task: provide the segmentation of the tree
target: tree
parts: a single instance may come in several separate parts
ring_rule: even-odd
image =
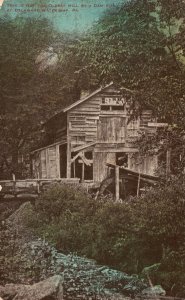
[[[11,172],[18,172],[20,166],[19,159],[21,155],[28,154],[33,145],[42,146],[44,136],[41,133],[42,122],[55,113],[63,107],[79,99],[82,90],[88,85],[89,79],[86,75],[78,49],[79,37],[72,34],[59,33],[54,29],[52,24],[47,19],[29,18],[20,18],[12,19],[4,17],[0,19],[0,42],[1,46],[0,51],[0,142],[1,146],[0,161],[1,172],[8,167],[8,178]]]
[[[52,27],[46,20],[32,19],[23,20],[21,17],[14,20],[5,18],[0,18],[0,25],[1,29],[0,36],[0,114],[0,126],[1,148],[1,167],[5,162],[6,166],[11,166],[10,172],[17,169],[19,155],[21,150],[26,145],[26,141],[31,141],[32,135],[38,126],[40,117],[39,113],[43,106],[38,100],[42,93],[42,85],[37,81],[43,79],[38,77],[35,66],[35,58],[42,49],[50,44],[53,38],[53,31]]]
[[[185,61],[184,50],[185,40],[184,36],[185,24],[185,5],[182,0],[175,1],[155,0],[132,0],[122,6],[108,12],[104,15],[81,44],[81,48],[90,70],[95,70],[101,81],[113,81],[121,87],[123,86],[132,90],[132,99],[134,103],[139,103],[139,108],[146,107],[152,109],[154,114],[160,119],[171,123],[175,123],[184,128],[185,106],[185,78],[184,74],[185,70]]]

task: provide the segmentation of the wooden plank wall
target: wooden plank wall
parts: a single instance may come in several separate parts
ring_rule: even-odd
[[[47,149],[45,149],[40,152],[41,162],[39,176],[39,178],[48,178],[47,167]]]
[[[97,96],[89,100],[69,111],[68,115],[69,125],[69,129],[68,134],[70,135],[71,139],[71,144],[72,148],[81,145],[83,145],[88,143],[95,142],[97,138],[97,122],[99,118],[100,110],[100,97]]]
[[[116,162],[116,155],[115,153],[103,152],[96,152],[95,154],[95,158],[93,167],[94,179],[95,182],[100,182],[105,179],[108,175],[108,169],[106,164],[108,163],[115,164]]]
[[[107,165],[106,167],[107,159],[107,153],[102,152],[98,152],[96,153],[95,154],[93,168],[94,181],[97,182],[101,182],[106,177],[107,173]]]
[[[38,153],[36,152],[34,157],[32,161],[33,161],[32,166],[33,164],[33,172],[34,178],[46,179],[47,178],[49,179],[60,178],[60,166],[59,149],[59,145],[56,145],[40,150]]]
[[[47,172],[47,178],[56,178],[58,177],[57,170],[57,155],[56,146],[52,146],[54,147],[51,147],[46,150],[47,154],[47,166],[46,164]]]
[[[97,142],[94,151],[93,171],[94,177],[94,181],[102,181],[107,175],[106,164],[109,160],[109,156],[115,152],[123,152],[125,148],[129,148],[132,153],[133,143],[138,136],[138,131],[152,131],[147,125],[150,120],[151,122],[151,111],[147,110],[143,112],[141,118],[133,121],[127,124],[129,117],[127,109],[116,111],[111,111],[101,110],[101,103],[102,97],[117,97],[121,95],[113,88],[115,87],[111,87],[96,95],[75,107],[68,112],[68,127],[67,131],[68,139],[68,179],[71,175],[71,153],[75,147],[82,146],[93,142]],[[148,158],[143,162],[141,170],[149,174],[153,172],[155,164],[153,158]],[[131,168],[138,171],[138,165],[135,159],[130,158],[129,163]],[[115,154],[111,159],[111,163],[115,163]]]
[[[109,88],[102,94],[98,94],[81,104],[75,107],[68,112],[68,134],[71,138],[71,147],[72,149],[77,146],[97,141],[102,142],[123,143],[127,142],[129,146],[138,135],[138,131],[145,131],[151,132],[155,131],[147,126],[148,122],[151,121],[151,111],[147,110],[142,113],[141,120],[132,121],[128,124],[127,124],[129,116],[127,110],[121,111],[101,111],[101,101],[102,97],[108,95],[112,92],[116,97],[116,90],[113,88]],[[104,123],[103,126],[100,126],[101,123]],[[98,127],[100,128],[98,133]]]
[[[148,122],[151,121],[151,111],[144,111],[140,119],[129,124],[127,122],[129,117],[128,113],[127,106],[122,110],[113,110],[108,111],[102,108],[101,111],[101,105],[102,97],[120,97],[120,94],[116,91],[114,87],[110,87],[73,108],[67,112],[67,121],[65,118],[65,122],[61,122],[61,127],[57,129],[55,138],[62,143],[67,140],[67,178],[71,178],[71,154],[74,148],[87,145],[91,143],[97,143],[93,150],[93,165],[94,181],[102,181],[106,175],[106,164],[111,158],[111,162],[115,164],[115,152],[126,152],[126,147],[130,152],[134,151],[134,147],[133,143],[139,130],[144,131],[152,132],[153,129],[147,127]],[[35,178],[60,178],[60,164],[59,145],[51,145],[37,153],[33,162],[33,166]],[[147,158],[142,167],[147,173],[153,172],[155,162],[151,158]],[[137,170],[138,166],[136,161],[130,158],[129,163],[133,169]],[[67,138],[66,135],[66,125],[67,127]]]
[[[97,139],[99,142],[118,143],[123,143],[125,142],[126,134],[126,118],[124,117],[115,117],[109,116],[107,117],[100,117],[98,124],[97,133]]]

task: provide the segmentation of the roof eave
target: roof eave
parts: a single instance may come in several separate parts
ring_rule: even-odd
[[[107,85],[98,89],[86,97],[75,102],[69,106],[64,109],[63,110],[64,113],[70,110],[80,104],[84,102],[97,94],[107,88],[113,85],[113,82],[112,82]]]

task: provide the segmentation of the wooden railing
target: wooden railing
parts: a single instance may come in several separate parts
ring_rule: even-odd
[[[63,178],[57,178],[55,179],[37,179],[17,180],[8,180],[0,181],[0,200],[4,199],[17,198],[36,198],[39,194],[41,192],[45,190],[51,185],[57,183],[78,184],[80,179],[76,178],[69,179]]]

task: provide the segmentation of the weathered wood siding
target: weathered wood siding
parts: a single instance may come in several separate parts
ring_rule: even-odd
[[[115,104],[112,104],[114,99],[123,99],[121,94],[112,87],[110,87],[103,91],[68,111],[67,123],[68,149],[68,177],[71,177],[71,154],[82,146],[95,142],[93,160],[93,181],[102,181],[107,175],[107,169],[106,164],[107,162],[116,163],[116,152],[135,152],[135,147],[133,143],[138,136],[139,132],[145,131],[152,132],[153,129],[148,128],[148,122],[151,121],[151,111],[146,110],[142,113],[141,117],[136,120],[129,121],[130,116],[127,103],[121,109],[119,102]],[[142,165],[141,170],[145,173],[152,174],[156,165],[153,158],[146,158]],[[129,165],[133,170],[138,170],[138,165],[134,158],[129,158]]]
[[[140,132],[146,132],[150,134],[154,133],[156,129],[148,127],[148,122],[153,121],[152,117],[152,112],[148,110],[143,111],[142,115],[136,120],[130,120],[129,104],[125,99],[128,95],[124,96],[112,86],[110,86],[75,106],[70,107],[53,119],[48,125],[48,130],[50,129],[50,134],[54,141],[63,144],[67,142],[66,150],[63,149],[63,154],[59,153],[59,145],[51,145],[39,151],[35,156],[33,163],[33,169],[36,178],[57,178],[61,176],[62,164],[62,160],[65,160],[65,154],[67,157],[67,166],[65,165],[66,172],[62,171],[62,174],[66,174],[67,178],[71,178],[75,173],[79,176],[81,168],[81,180],[88,177],[85,173],[87,169],[93,168],[93,180],[100,182],[107,176],[107,170],[106,163],[116,164],[116,160],[120,157],[115,153],[128,153],[128,167],[134,170],[152,175],[157,165],[157,159],[153,157],[145,157],[142,162],[138,163],[138,157],[132,155],[137,152],[134,143]],[[93,161],[89,162],[85,157],[85,152],[91,152]],[[81,158],[75,156],[79,153]],[[74,170],[78,167],[78,173]],[[80,162],[82,165],[78,166]]]
[[[48,178],[47,165],[48,160],[47,159],[47,149],[45,149],[40,152],[41,162],[40,167],[39,178]]]
[[[71,142],[71,150],[76,147],[80,145],[84,145],[92,142],[117,143],[125,143],[125,146],[130,145],[134,139],[138,137],[138,133],[144,131],[152,132],[155,130],[147,127],[148,122],[151,121],[151,111],[147,110],[143,112],[141,117],[136,120],[129,121],[129,117],[128,111],[126,105],[124,110],[112,111],[101,110],[101,106],[102,98],[107,96],[112,97],[120,97],[120,94],[116,94],[116,90],[112,88],[109,88],[103,92],[78,105],[72,109],[68,113],[68,136],[70,136]]]
[[[91,99],[90,99],[84,103],[79,105],[71,110],[68,114],[68,118],[69,122],[68,126],[68,135],[70,135],[71,139],[71,147],[73,148],[77,146],[86,144],[87,143],[95,142],[97,138],[97,121],[99,120],[100,108],[100,97],[95,97]]]
[[[59,158],[59,145],[56,145],[45,148],[35,153],[34,158],[33,156],[32,162],[33,168],[34,178],[39,178],[44,179],[48,178],[49,179],[59,178],[60,177]]]
[[[101,152],[95,152],[94,161],[93,169],[94,179],[95,182],[100,182],[106,178],[108,174],[108,168],[106,164],[108,163],[115,164],[116,162],[116,155],[115,153]]]
[[[124,117],[111,117],[113,116],[107,117],[108,116],[104,117],[100,117],[98,122],[97,139],[98,142],[113,143],[124,143],[126,138],[126,118]]]
[[[95,182],[100,182],[106,177],[107,173],[107,168],[106,164],[107,162],[107,158],[108,154],[107,153],[97,152],[94,157],[93,171],[94,179]]]

